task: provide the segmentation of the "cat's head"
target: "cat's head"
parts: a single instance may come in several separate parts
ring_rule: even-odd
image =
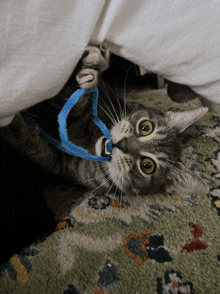
[[[132,112],[131,114],[117,122],[110,130],[112,137],[113,145],[112,160],[102,163],[106,165],[112,181],[118,189],[126,193],[137,195],[147,195],[166,192],[176,192],[182,194],[204,194],[208,192],[208,187],[204,181],[197,175],[183,166],[180,159],[180,134],[187,128],[202,117],[207,112],[208,108],[201,108],[194,110],[179,112],[173,112],[171,111],[163,113],[157,109],[149,108],[144,109],[138,109]],[[103,154],[105,140],[101,137],[96,144],[96,154],[99,155]]]

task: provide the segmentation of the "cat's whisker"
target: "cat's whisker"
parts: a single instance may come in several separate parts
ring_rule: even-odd
[[[116,97],[119,97],[117,85],[116,80],[116,75],[115,78],[115,82],[114,80],[115,84]],[[119,100],[119,99],[118,98],[118,100]]]
[[[180,162],[169,159],[167,159],[165,160],[173,163],[179,164]]]
[[[83,180],[81,183],[80,181],[81,184],[92,181],[97,180],[101,178],[106,177],[104,176],[108,174],[108,171],[104,171],[106,172],[102,172],[104,173],[100,175],[101,174],[97,174],[94,178],[89,178],[91,179]]]
[[[113,204],[115,201],[116,196],[118,189],[117,185],[116,187],[113,199]],[[111,213],[113,213],[113,206],[112,204],[111,211],[112,209]]]
[[[166,165],[171,169],[171,173],[172,171],[176,172],[179,172],[181,175],[181,170],[170,163],[168,162],[166,162]]]
[[[127,174],[128,181],[130,182],[131,187],[132,187],[134,192],[135,192],[137,196],[139,196],[138,192],[137,192],[132,183],[130,179],[129,174]]]
[[[173,170],[174,168],[174,166],[170,163],[166,161],[164,162],[166,166],[167,166],[171,169]]]
[[[114,183],[113,181],[109,189],[106,194],[106,197],[104,199],[106,198],[114,185]],[[112,181],[112,176],[111,179]]]
[[[189,182],[189,177],[188,179],[187,174],[184,173],[179,169],[175,167],[171,164],[167,165],[169,166],[171,170],[170,169],[170,173],[173,175],[173,179],[174,185],[178,185],[177,186],[182,182],[184,184]],[[178,175],[177,173],[178,170]]]
[[[85,184],[84,183],[96,180],[98,183],[99,181],[99,179],[105,177],[106,174],[108,174],[108,171],[107,170],[103,172],[102,173],[100,176],[99,170],[96,170],[95,173],[95,177],[91,179],[92,178],[88,179],[88,177],[86,180],[85,176],[81,183],[81,184]],[[91,161],[85,162],[87,161],[83,161],[83,165],[85,169],[85,171],[88,166],[88,163],[91,167],[92,169],[93,167],[93,162]]]
[[[112,183],[104,198],[105,201],[106,197],[110,194],[109,193],[114,185],[115,185],[115,181],[116,177],[115,175],[114,177],[110,175],[109,177],[111,181],[112,179]],[[114,201],[118,187],[116,185],[116,189],[114,194],[113,201],[114,203]],[[113,205],[112,207],[112,212],[113,210]]]
[[[111,121],[113,124],[114,125],[118,124],[117,123],[117,122],[114,117],[107,112],[102,106],[98,105],[105,113]]]
[[[115,108],[109,95],[106,89],[105,84],[104,86],[104,90],[106,94],[106,96],[108,99],[111,105],[117,119],[117,120],[119,124],[119,120],[120,121]],[[104,102],[103,99],[102,101]]]
[[[106,183],[109,182],[110,178],[111,180],[111,176],[110,176],[106,179],[104,180],[106,181],[104,181],[97,187],[85,194],[86,198],[87,197],[92,194],[96,191]]]
[[[120,120],[124,119],[123,118],[123,111],[122,106],[120,102],[119,96],[117,92],[117,86],[116,88],[116,96],[115,94],[116,98],[117,102],[118,102],[120,114],[119,113],[120,117]]]
[[[121,187],[124,187],[124,182],[125,178],[124,174],[120,174],[119,172],[120,177]],[[122,202],[123,200],[123,188],[119,188],[120,190],[120,194],[119,201]],[[121,210],[121,205],[120,208]]]
[[[124,97],[124,102],[123,113],[123,117],[122,115],[123,119],[125,119],[127,118],[126,107],[126,102]]]
[[[168,166],[174,170],[180,171],[180,169],[179,169],[169,162],[168,161],[167,159],[165,162],[167,165]]]
[[[119,116],[120,122],[123,118],[124,120],[123,113],[122,103],[120,103],[120,101],[123,102],[123,106],[124,105],[124,101],[123,101],[119,98],[120,96],[118,93],[116,81],[115,79],[115,91],[111,89],[112,91],[111,93],[113,94],[118,104],[120,113],[119,112]],[[113,105],[112,105],[113,107],[115,106]],[[111,86],[110,88],[112,88]],[[116,94],[115,92],[116,90]]]
[[[123,192],[121,188],[121,192],[120,201],[121,203],[123,199]],[[121,176],[122,180],[122,188],[123,186],[124,178],[125,177]],[[122,209],[121,206],[120,209]]]
[[[122,191],[123,189],[123,174],[122,176],[119,170],[118,171],[118,166],[115,162],[113,169],[115,172],[116,173],[112,174],[112,180],[118,190]]]
[[[120,100],[117,94],[115,96],[117,103],[118,101],[119,111],[119,120],[120,122],[123,118],[123,111],[122,106],[120,102]]]
[[[114,111],[117,118],[118,118],[118,123],[120,120],[118,116],[114,105],[112,102],[112,98],[111,100],[109,93],[108,95],[108,92],[104,83],[103,82],[104,90],[109,101]],[[113,90],[111,93],[115,96],[115,97],[118,103],[120,112],[120,117],[121,115],[122,108],[119,100],[120,100],[118,95],[117,92],[117,88],[116,91],[116,95]]]
[[[117,119],[119,118],[114,116],[114,115],[108,106],[105,101],[101,96],[100,99],[106,107],[106,108],[109,112],[109,113],[116,123],[118,123]],[[114,109],[113,109],[114,111],[116,110]]]
[[[87,192],[89,193],[84,194],[84,197],[87,198],[95,192],[107,182],[111,179],[111,176],[109,176],[106,180],[97,187],[91,191]],[[87,206],[85,213],[86,214],[87,214],[87,210],[88,208]]]
[[[178,168],[177,170],[176,170],[173,165],[170,164],[166,162],[165,164],[167,165],[170,170],[169,172],[173,177],[174,182],[176,182],[176,179],[175,181]]]
[[[169,168],[171,170],[168,172],[172,175],[174,184],[175,184],[177,187],[179,183],[178,182],[179,181],[180,182],[184,183],[188,182],[188,180],[187,175],[182,172],[181,169],[180,169],[172,164],[170,162],[176,163],[179,164],[179,162],[174,161],[167,159],[165,162],[165,163]],[[177,181],[177,178],[179,180]],[[169,162],[167,161],[171,161]]]
[[[124,87],[124,93],[123,97],[124,103],[124,117],[126,120],[127,115],[126,110],[126,84],[128,76],[128,73],[132,65],[133,64],[131,64],[128,69],[126,73]]]

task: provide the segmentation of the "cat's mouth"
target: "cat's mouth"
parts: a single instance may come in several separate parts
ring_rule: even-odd
[[[99,138],[96,144],[96,154],[99,156],[109,156],[111,154],[108,150],[108,146],[109,140],[105,139],[107,138],[103,136],[100,138]]]
[[[102,138],[101,147],[101,156],[107,156],[111,154],[108,150],[108,146],[109,140],[108,140],[104,137]]]

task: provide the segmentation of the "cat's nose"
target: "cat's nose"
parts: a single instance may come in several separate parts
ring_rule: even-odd
[[[127,138],[123,138],[123,139],[116,143],[115,146],[121,150],[125,153],[129,152],[128,151],[127,144]]]

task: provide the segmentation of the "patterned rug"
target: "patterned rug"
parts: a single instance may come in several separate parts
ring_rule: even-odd
[[[1,266],[0,287],[0,294],[10,293],[21,294],[31,293],[59,294],[146,294],[220,294],[220,157],[220,114],[208,113],[199,122],[188,129],[183,137],[182,146],[182,160],[187,167],[192,170],[197,170],[209,185],[211,191],[206,195],[195,196],[189,195],[158,195],[146,200],[139,198],[132,199],[128,198],[121,199],[116,195],[110,195],[98,190],[88,195],[78,208],[72,211],[67,220],[58,224],[57,228],[50,236],[26,249],[22,252],[11,257],[9,261]],[[148,92],[131,92],[127,100],[162,109],[192,109],[197,108],[202,105],[198,99],[184,104],[176,104],[167,97],[165,89]]]

